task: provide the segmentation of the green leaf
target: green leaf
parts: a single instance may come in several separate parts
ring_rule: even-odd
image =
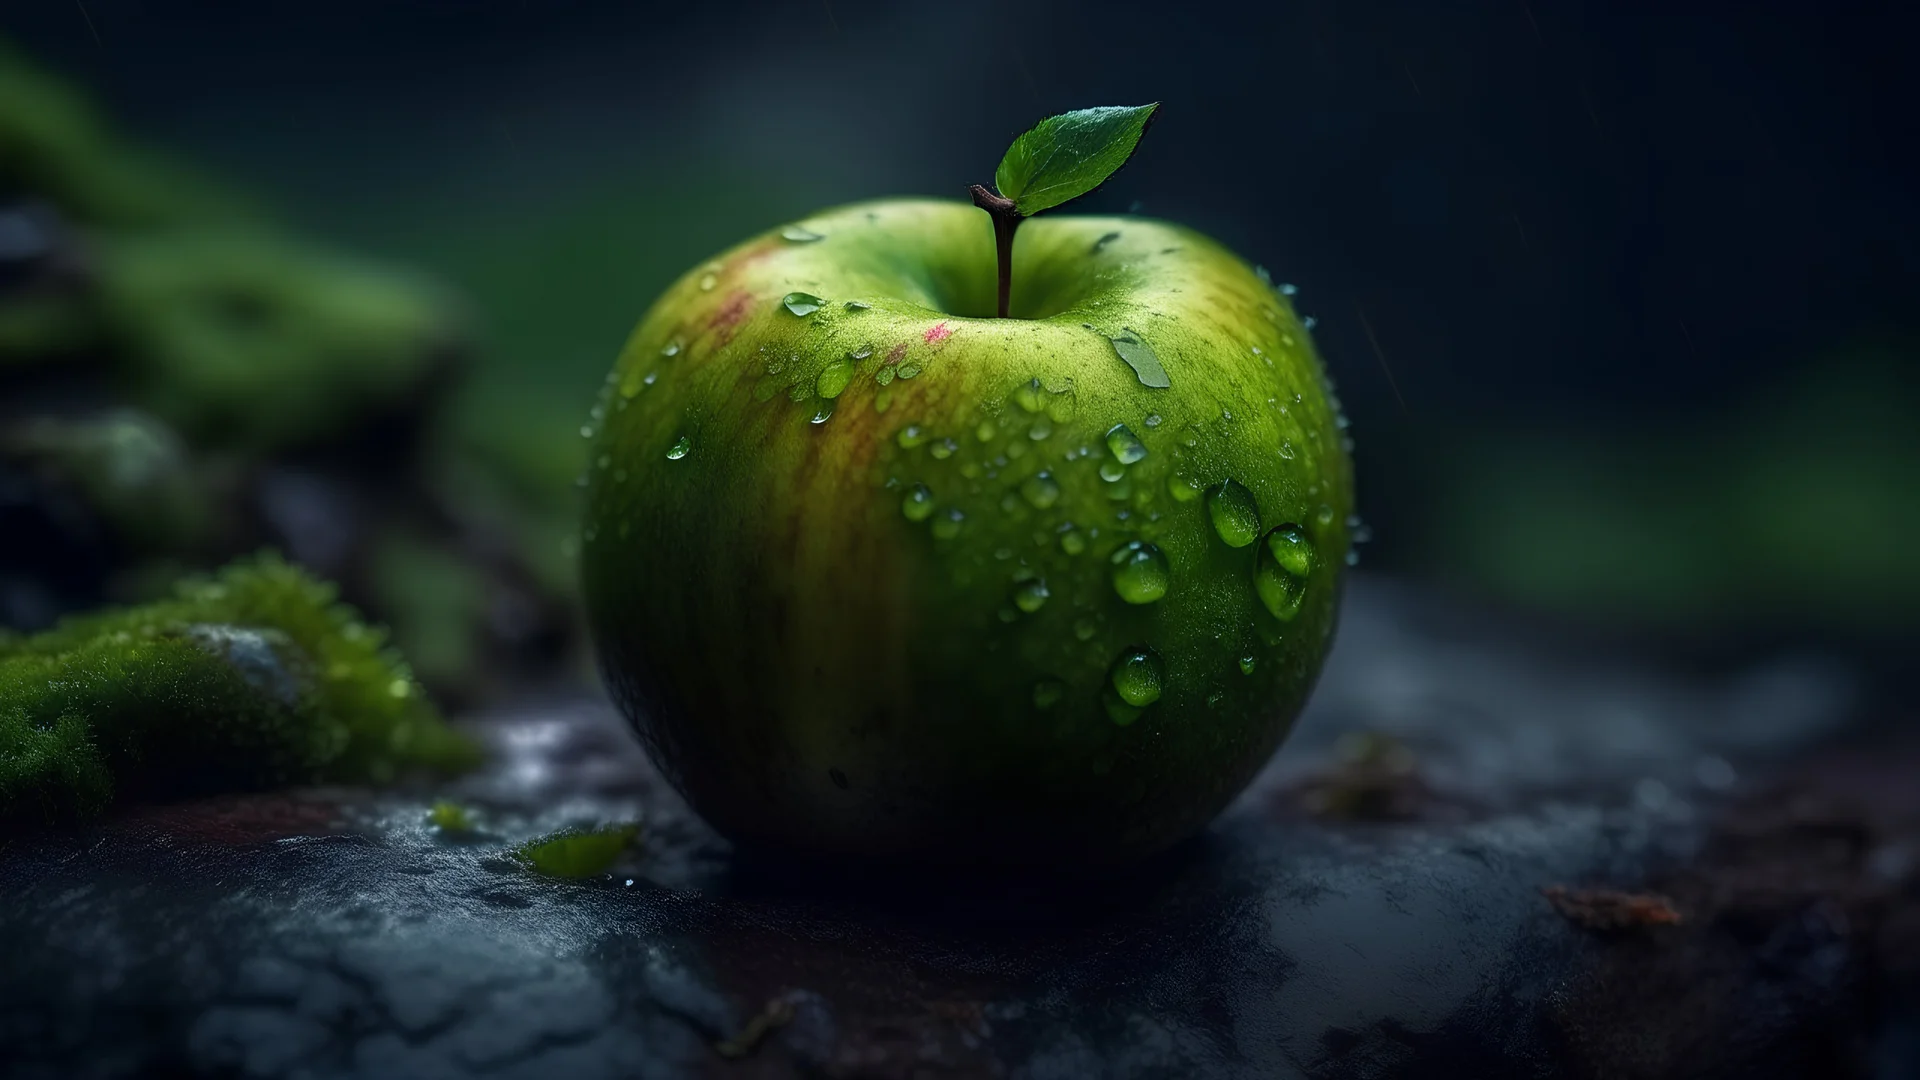
[[[1073,111],[1046,119],[1014,140],[995,173],[995,183],[1001,196],[1014,201],[1016,211],[1024,217],[1049,209],[1092,191],[1119,169],[1131,156],[1159,107],[1158,103],[1135,107],[1099,107]]]
[[[578,879],[603,874],[637,837],[640,826],[632,823],[602,826],[581,830],[566,830],[527,842],[512,850],[513,856],[538,873],[561,878]]]

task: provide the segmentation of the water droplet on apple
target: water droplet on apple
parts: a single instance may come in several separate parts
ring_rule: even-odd
[[[1290,621],[1296,616],[1304,600],[1308,580],[1315,562],[1315,550],[1299,525],[1288,523],[1276,526],[1263,537],[1256,557],[1255,586],[1262,603],[1277,620]]]
[[[1126,602],[1132,604],[1145,604],[1157,601],[1165,595],[1170,583],[1170,567],[1166,558],[1157,546],[1148,541],[1133,540],[1117,549],[1110,558],[1114,568],[1112,580],[1116,593]]]
[[[1050,593],[1043,579],[1034,578],[1018,583],[1013,591],[1013,602],[1023,612],[1030,614],[1039,610],[1049,598]]]
[[[717,276],[712,273],[706,273],[699,280],[699,288],[703,291],[711,291],[717,284]]]
[[[1167,487],[1170,496],[1177,502],[1189,502],[1199,497],[1202,490],[1193,479],[1177,474],[1168,476]]]
[[[1072,419],[1077,409],[1077,395],[1072,380],[1068,379],[1060,389],[1048,391],[1050,395],[1046,408],[1047,414],[1054,423],[1066,423]]]
[[[981,420],[974,431],[979,442],[990,442],[998,431],[991,420]]]
[[[807,316],[819,310],[825,302],[820,298],[804,292],[789,292],[782,300],[783,306],[792,314],[796,316]]]
[[[1132,646],[1122,652],[1110,668],[1109,681],[1115,693],[1127,704],[1140,709],[1160,699],[1165,678],[1164,667],[1158,652],[1148,646]]]
[[[790,225],[783,228],[780,234],[784,240],[794,243],[811,243],[824,239],[823,234],[818,233],[799,225]]]
[[[1296,456],[1296,452],[1290,441],[1283,440],[1278,449],[1278,456],[1284,460],[1294,460]]]
[[[1322,504],[1316,512],[1316,521],[1320,526],[1325,527],[1333,524],[1335,517],[1335,512],[1330,505]]]
[[[929,449],[929,453],[936,459],[943,460],[951,457],[958,449],[958,445],[952,438],[944,438],[932,444]]]
[[[918,424],[909,424],[897,433],[896,440],[899,446],[904,449],[910,449],[918,446],[926,441],[926,433]]]
[[[1014,393],[1014,400],[1021,409],[1029,413],[1038,413],[1045,407],[1045,392],[1043,384],[1037,376],[1019,386]]]
[[[1037,708],[1044,709],[1049,708],[1061,700],[1067,688],[1062,681],[1055,679],[1042,679],[1035,683],[1032,693],[1032,701]]]
[[[814,406],[810,419],[811,424],[822,424],[832,417],[835,407],[835,399],[822,397],[814,399]]]
[[[854,368],[852,361],[848,359],[837,359],[828,362],[822,369],[815,382],[815,391],[821,397],[827,399],[837,398],[846,388],[852,379]]]
[[[1037,509],[1047,509],[1054,505],[1061,495],[1060,485],[1055,481],[1050,472],[1043,470],[1026,479],[1021,486],[1021,494],[1030,505]]]
[[[897,376],[901,379],[910,380],[918,376],[923,370],[919,363],[910,361],[898,365]]]
[[[1149,414],[1145,419],[1145,424],[1150,428],[1156,428],[1163,422],[1163,418],[1157,414]]]
[[[903,516],[908,520],[917,523],[925,520],[932,515],[935,505],[933,494],[925,484],[915,483],[908,490],[902,501],[901,508]]]
[[[1125,727],[1130,725],[1144,713],[1144,707],[1129,704],[1109,686],[1102,692],[1102,703],[1109,718],[1116,726]],[[1096,758],[1094,764],[1096,774],[1104,775],[1112,770],[1113,756],[1109,753]]]
[[[1253,673],[1257,665],[1257,658],[1251,654],[1243,654],[1239,660],[1239,667],[1243,674],[1249,675]]]
[[[868,310],[870,309],[870,305],[859,301],[848,301],[842,306],[846,312],[851,313]]]
[[[1113,461],[1104,461],[1099,465],[1098,472],[1102,480],[1108,483],[1114,483],[1123,479],[1126,475],[1125,466]]]
[[[950,508],[936,517],[931,527],[932,534],[936,539],[947,540],[955,538],[960,534],[966,516],[958,508]]]
[[[670,358],[677,356],[683,351],[684,345],[679,339],[675,338],[667,342],[661,349],[661,356]]]
[[[667,450],[666,457],[670,460],[679,460],[687,456],[691,448],[691,440],[689,436],[683,435]]]
[[[1051,436],[1054,430],[1051,422],[1047,417],[1042,416],[1035,419],[1027,432],[1028,439],[1035,442],[1043,441]]]
[[[1144,459],[1148,454],[1147,448],[1134,432],[1124,424],[1116,424],[1106,433],[1106,444],[1114,458],[1122,465],[1129,465]]]
[[[1085,536],[1069,525],[1062,533],[1060,537],[1060,545],[1063,552],[1071,556],[1078,556],[1085,551],[1087,542]]]
[[[1240,548],[1251,544],[1259,537],[1260,519],[1255,498],[1248,489],[1229,477],[1207,491],[1207,505],[1216,533],[1229,547]]]

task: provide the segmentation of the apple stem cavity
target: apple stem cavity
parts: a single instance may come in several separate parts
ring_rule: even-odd
[[[989,214],[994,225],[998,268],[998,318],[1009,318],[1012,270],[1012,256],[1015,233],[1024,216],[1017,210],[1015,201],[995,194],[983,185],[975,184],[970,189],[974,204]]]
[[[1129,160],[1160,107],[1158,102],[1143,106],[1087,108],[1049,117],[1017,137],[1001,160],[994,177],[996,192],[977,184],[970,187],[973,203],[993,218],[998,258],[998,317],[1009,318],[1013,243],[1016,230],[1023,219],[1075,199],[1099,187]]]

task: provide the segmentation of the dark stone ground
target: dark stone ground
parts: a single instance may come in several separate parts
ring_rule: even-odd
[[[596,700],[548,699],[473,720],[502,751],[494,768],[448,789],[407,794],[324,791],[252,796],[141,810],[80,834],[13,835],[0,844],[0,1061],[7,1076],[1135,1077],[1604,1076],[1920,1076],[1920,746],[1895,730],[1844,668],[1793,659],[1723,677],[1662,675],[1364,579],[1351,591],[1339,646],[1306,718],[1264,776],[1200,842],[1126,879],[1059,886],[907,889],[746,869],[659,782],[618,719]],[[502,856],[507,844],[568,823],[642,816],[645,841],[604,878],[570,883],[533,876]],[[1678,925],[1581,926],[1541,894],[1553,884],[1659,893],[1637,910]],[[488,831],[465,844],[439,838],[423,817],[440,794],[478,808]],[[1606,899],[1571,893],[1561,903],[1590,924],[1618,919]],[[1339,736],[1358,730],[1386,735],[1360,763],[1341,756]]]

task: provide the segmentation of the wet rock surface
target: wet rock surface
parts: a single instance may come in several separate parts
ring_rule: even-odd
[[[498,751],[489,770],[437,791],[279,793],[146,808],[84,832],[7,836],[0,860],[0,1057],[17,1076],[1125,1076],[1912,1076],[1920,1066],[1920,746],[1859,727],[1868,712],[1844,670],[1793,660],[1713,679],[1662,676],[1514,631],[1380,583],[1362,581],[1350,593],[1339,646],[1306,718],[1263,777],[1200,841],[1124,879],[1020,886],[849,881],[832,872],[744,867],[661,783],[616,715],[591,698],[541,701],[472,719]],[[575,882],[539,878],[505,855],[512,843],[568,825],[639,818],[644,838],[607,876]],[[1551,885],[1660,898],[1681,921],[1581,923],[1541,894]],[[454,839],[428,825],[428,806],[443,796],[473,809],[479,831]]]

